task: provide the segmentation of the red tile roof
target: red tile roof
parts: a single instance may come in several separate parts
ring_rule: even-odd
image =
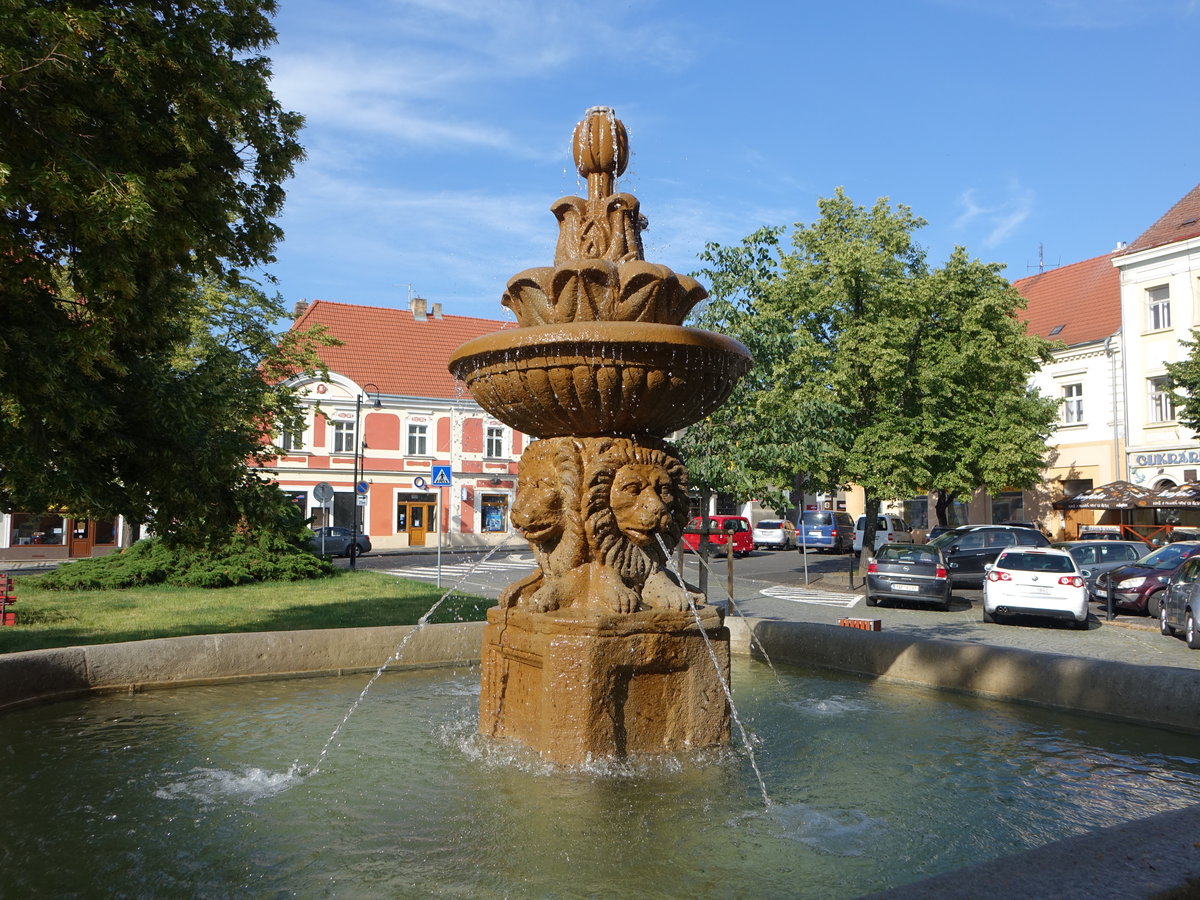
[[[1013,285],[1026,299],[1028,304],[1024,314],[1029,332],[1053,340],[1060,340],[1070,346],[1102,339],[1120,330],[1121,320],[1119,272],[1111,263],[1117,253],[1109,253],[1095,258],[1064,266],[1014,281]],[[1056,333],[1051,333],[1059,325],[1064,326]]]
[[[1200,236],[1200,185],[1197,185],[1182,198],[1155,223],[1122,251],[1122,255],[1152,248]]]
[[[451,353],[468,340],[503,329],[517,327],[515,322],[447,315],[436,319],[431,312],[424,321],[415,320],[412,311],[314,300],[296,320],[293,329],[319,324],[326,326],[327,332],[343,342],[342,346],[321,348],[320,356],[330,370],[352,379],[360,386],[369,383],[376,385],[382,394],[445,399],[469,398],[464,388],[451,376],[446,367]]]

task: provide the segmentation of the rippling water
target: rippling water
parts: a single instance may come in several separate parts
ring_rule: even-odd
[[[56,704],[0,715],[0,896],[441,897],[735,896],[852,897],[1103,826],[1200,801],[1200,768],[1194,737],[781,667],[779,679],[753,663],[734,660],[735,703],[747,723],[772,803],[766,808],[744,753],[731,749],[560,770],[515,747],[488,743],[476,735],[477,670],[435,670],[384,676],[340,735],[318,774],[303,775],[362,687],[362,676],[184,689]]]

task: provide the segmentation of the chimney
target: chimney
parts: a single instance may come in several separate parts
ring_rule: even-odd
[[[414,297],[411,301],[411,310],[414,321],[427,321],[427,301],[423,298]]]
[[[293,313],[294,318],[298,318],[305,312],[309,305],[309,301],[303,299],[296,302],[294,306]]]
[[[431,305],[431,314],[434,320],[442,320],[442,305],[440,302],[436,302]]]

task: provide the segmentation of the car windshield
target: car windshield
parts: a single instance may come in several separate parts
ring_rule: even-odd
[[[1069,555],[1048,554],[1021,552],[1012,552],[1001,555],[996,564],[998,568],[1017,571],[1031,571],[1071,573],[1076,571],[1075,563]]]
[[[1175,544],[1165,546],[1151,553],[1141,560],[1139,564],[1155,569],[1173,569],[1195,552],[1195,546],[1184,546]]]
[[[939,561],[937,551],[928,547],[885,545],[878,550],[876,557],[878,561],[915,563],[926,564],[935,564]]]
[[[940,534],[928,542],[929,546],[941,547],[945,547],[954,543],[961,537],[961,533],[956,531],[947,531]]]
[[[831,513],[820,511],[806,511],[803,515],[803,522],[805,525],[824,526],[833,524]]]

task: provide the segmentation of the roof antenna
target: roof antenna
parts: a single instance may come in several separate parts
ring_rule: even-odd
[[[407,300],[408,308],[411,309],[413,296],[414,296],[413,285],[410,283],[398,283],[394,286],[404,286],[407,290]]]
[[[1044,247],[1043,243],[1039,242],[1039,254],[1037,267],[1039,274],[1044,273],[1047,267],[1044,258]],[[1053,268],[1057,268],[1061,263],[1056,263],[1049,267]],[[1035,268],[1027,264],[1027,269]]]

